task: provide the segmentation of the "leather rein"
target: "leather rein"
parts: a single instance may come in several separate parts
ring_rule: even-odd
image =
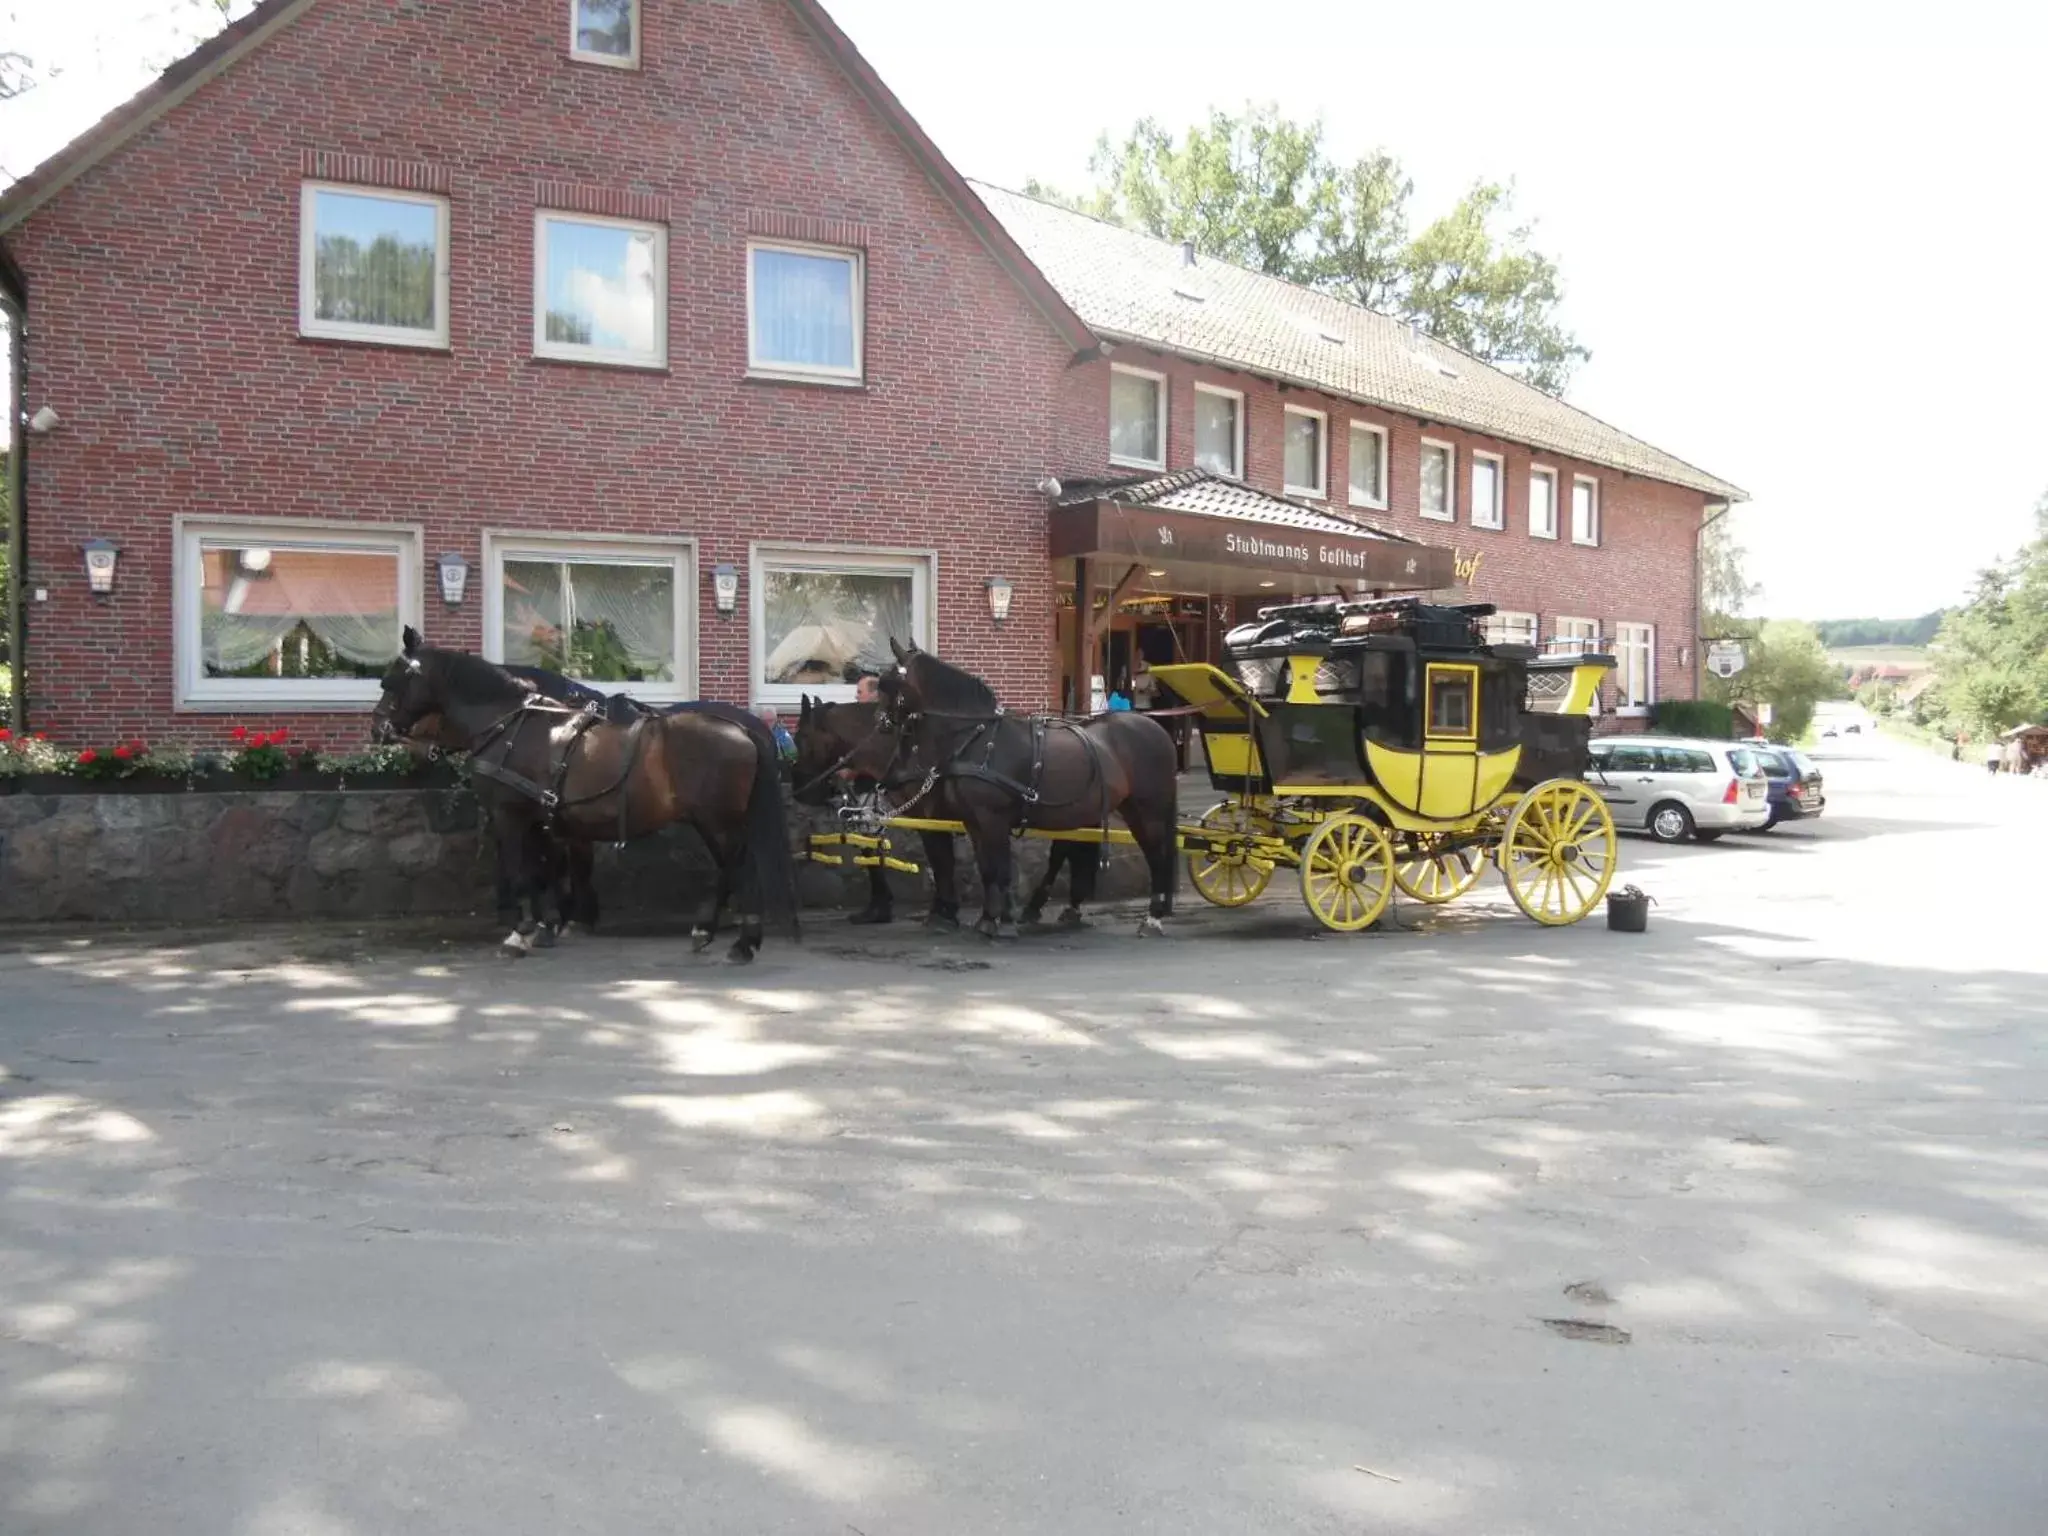
[[[617,844],[627,841],[629,801],[624,791],[638,765],[644,742],[643,726],[655,716],[643,707],[626,728],[625,765],[615,781],[595,793],[568,798],[564,793],[565,781],[589,731],[602,722],[602,706],[594,702],[575,705],[536,694],[527,697],[483,731],[469,749],[471,770],[507,787],[538,804],[546,814],[550,831],[558,830],[562,809],[590,804],[614,794],[619,794]],[[544,785],[510,767],[509,761],[527,721],[540,714],[568,724],[572,732],[556,751],[550,741],[551,784]]]

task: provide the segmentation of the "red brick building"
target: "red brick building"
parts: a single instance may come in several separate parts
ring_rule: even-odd
[[[17,441],[27,723],[74,744],[133,734],[211,743],[239,722],[291,725],[302,738],[355,741],[401,623],[495,658],[555,666],[647,696],[790,701],[911,635],[986,676],[1019,703],[1050,700],[1074,665],[1057,653],[1059,590],[1074,562],[1048,558],[1049,478],[1130,477],[1201,462],[1256,489],[1231,515],[1343,533],[1369,522],[1479,559],[1468,590],[1530,617],[1526,631],[1643,644],[1642,695],[1692,692],[1694,538],[1704,506],[1740,492],[1467,359],[1419,342],[1382,317],[1210,263],[1174,272],[1178,250],[961,180],[814,0],[437,0],[269,0],[0,198],[0,282],[20,336],[17,400],[57,422]],[[1281,563],[1233,592],[1196,591],[1170,563],[1123,592],[1125,650],[1179,599],[1174,645],[1206,647],[1232,604],[1336,583]],[[1351,497],[1353,428],[1385,431],[1379,499]],[[1555,471],[1557,538],[1528,535],[1531,463]],[[111,591],[91,592],[79,549],[97,539],[119,549]],[[1284,471],[1309,464],[1305,406],[1322,414],[1320,488]],[[1576,475],[1593,480],[1598,528],[1571,540]],[[1500,530],[1471,522],[1475,454],[1491,452],[1476,489],[1500,505]]]

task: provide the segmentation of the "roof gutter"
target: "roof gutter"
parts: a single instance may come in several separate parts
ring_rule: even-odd
[[[22,429],[26,383],[27,281],[4,244],[0,242],[0,309],[7,317],[10,340],[6,362],[9,372],[9,416],[0,432],[0,449],[5,449],[6,499],[5,552],[8,564],[4,611],[0,619],[5,628],[9,690],[6,714],[8,726],[18,734],[26,730],[28,701],[25,689],[23,595],[26,578],[26,435]]]

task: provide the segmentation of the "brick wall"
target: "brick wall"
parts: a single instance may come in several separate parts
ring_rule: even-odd
[[[9,233],[31,289],[28,401],[57,408],[64,426],[32,446],[28,583],[50,593],[28,609],[32,724],[71,742],[135,734],[217,743],[238,717],[173,711],[171,576],[173,516],[257,515],[423,524],[427,560],[456,549],[478,569],[468,598],[453,612],[427,594],[428,637],[467,649],[480,647],[482,530],[687,536],[698,540],[699,680],[706,697],[748,696],[747,553],[756,539],[939,549],[938,645],[1018,701],[1045,698],[1051,610],[1037,479],[1054,460],[1067,348],[779,0],[649,5],[639,71],[571,62],[564,0],[323,0]],[[306,171],[446,190],[452,206],[452,344],[445,353],[302,340],[298,335],[299,196]],[[532,358],[533,220],[540,183],[570,206],[667,214],[669,369],[655,373],[541,362]],[[812,219],[854,226],[867,247],[866,388],[850,390],[746,381],[744,244],[750,228],[787,229]],[[88,596],[76,546],[96,534],[123,546],[116,594]],[[361,715],[249,714],[329,743],[360,740]],[[999,634],[988,621],[983,582],[992,573],[1017,583],[1013,623]],[[709,570],[727,560],[743,573],[739,613],[714,613]]]
[[[1139,348],[1118,347],[1114,361],[1167,375],[1168,382],[1168,469],[1190,468],[1194,461],[1194,387],[1197,380],[1245,395],[1246,478],[1260,490],[1282,494],[1282,417],[1289,403],[1326,413],[1328,426],[1327,507],[1480,559],[1476,574],[1460,598],[1538,615],[1542,637],[1549,639],[1560,616],[1599,620],[1610,642],[1620,621],[1655,626],[1655,692],[1660,699],[1693,697],[1697,648],[1694,588],[1695,538],[1707,498],[1700,493],[1368,406]],[[1108,462],[1109,360],[1071,369],[1062,388],[1059,445],[1063,472],[1073,474],[1129,473]],[[1387,509],[1356,508],[1349,502],[1350,430],[1354,420],[1385,428],[1390,441]],[[1424,518],[1420,514],[1419,481],[1423,437],[1455,446],[1458,492],[1454,523]],[[1472,526],[1470,517],[1472,451],[1494,452],[1505,460],[1505,513],[1500,531]],[[1533,538],[1528,530],[1529,479],[1532,462],[1557,470],[1559,538]],[[1602,528],[1598,547],[1575,546],[1570,537],[1570,493],[1574,474],[1592,476],[1599,484]]]

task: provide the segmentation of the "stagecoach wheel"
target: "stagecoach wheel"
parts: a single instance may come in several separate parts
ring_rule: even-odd
[[[1371,925],[1385,909],[1395,887],[1394,855],[1390,841],[1380,826],[1364,817],[1347,813],[1326,819],[1304,844],[1300,861],[1303,897],[1312,914],[1326,927],[1338,931],[1355,931]]]
[[[1602,798],[1579,781],[1559,779],[1540,783],[1521,797],[1509,818],[1499,855],[1502,871],[1514,900],[1526,915],[1544,925],[1568,925],[1587,917],[1605,895],[1617,863],[1617,840],[1613,820]]]
[[[1246,852],[1218,853],[1199,847],[1187,855],[1189,875],[1199,895],[1214,905],[1229,908],[1248,904],[1262,894],[1272,877],[1272,861],[1254,857]],[[1224,801],[1204,812],[1198,824],[1203,828],[1246,837],[1271,837],[1277,835],[1275,822],[1268,814],[1250,809],[1239,801]]]
[[[1469,890],[1484,872],[1485,849],[1468,841],[1465,846],[1452,846],[1457,839],[1448,834],[1414,834],[1397,858],[1394,878],[1398,888],[1411,898],[1431,905],[1448,903]]]

